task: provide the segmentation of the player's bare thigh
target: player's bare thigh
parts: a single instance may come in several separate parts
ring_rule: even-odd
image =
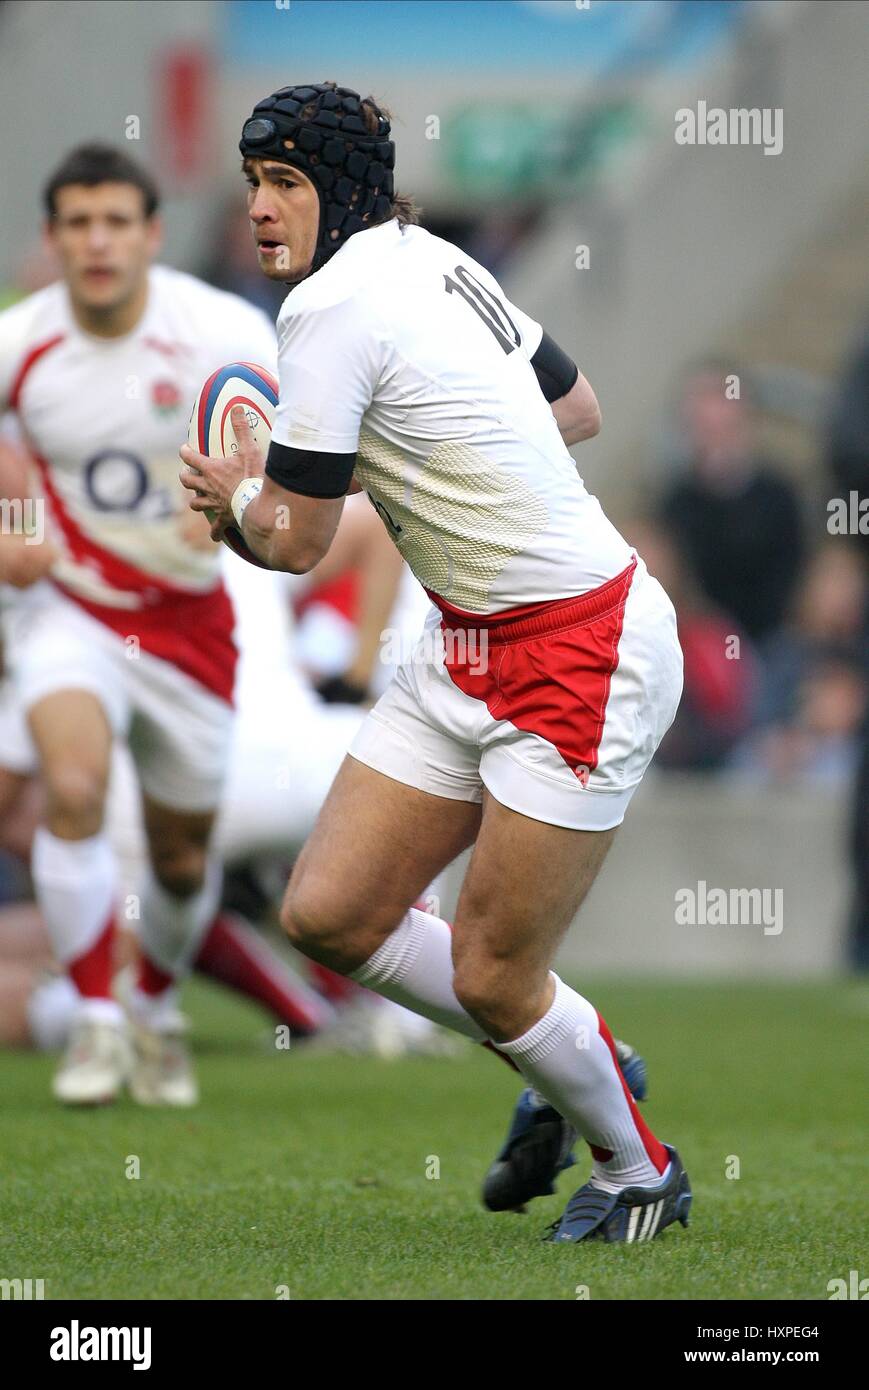
[[[49,830],[60,838],[79,839],[95,835],[102,827],[111,758],[112,734],[107,715],[98,697],[82,688],[53,691],[34,703],[28,711],[28,723],[36,746],[47,799],[46,819]]]
[[[409,787],[348,756],[341,766],[311,834],[296,863],[285,894],[281,920],[291,940],[308,955],[348,974],[363,964],[397,926],[408,909],[448,864],[475,840],[480,820],[480,804],[437,796]]]
[[[454,989],[461,1003],[494,1041],[509,1041],[525,1033],[549,1010],[555,988],[549,972],[557,947],[595,879],[616,832],[569,830],[532,819],[508,809],[484,790],[482,822],[453,920]]]

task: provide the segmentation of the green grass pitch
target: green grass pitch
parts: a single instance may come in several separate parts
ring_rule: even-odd
[[[45,1279],[45,1298],[302,1299],[559,1299],[609,1299],[826,1299],[828,1281],[866,1264],[858,1209],[866,1186],[864,1069],[869,986],[854,980],[812,986],[585,982],[584,987],[614,1031],[643,1050],[650,1063],[651,1098],[643,1110],[659,1136],[679,1146],[696,1195],[691,1228],[672,1227],[650,1246],[546,1246],[540,1235],[587,1173],[588,1161],[561,1177],[558,1196],[536,1201],[527,1215],[485,1213],[477,1202],[480,1179],[504,1134],[519,1080],[492,1056],[471,1046],[459,1060],[415,1059],[391,1063],[275,1050],[264,1014],[215,989],[193,983],[185,1001],[194,1024],[203,1101],[194,1112],[146,1112],[129,1102],[90,1112],[60,1111],[48,1097],[52,1058],[20,1053],[0,1053],[4,1117],[0,1174],[0,1277]]]

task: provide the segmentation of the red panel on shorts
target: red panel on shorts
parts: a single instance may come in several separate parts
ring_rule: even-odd
[[[635,560],[623,573],[590,593],[524,610],[516,620],[483,619],[456,623],[451,612],[441,625],[446,646],[446,668],[455,685],[471,697],[483,700],[493,718],[509,721],[518,729],[537,734],[551,743],[584,784],[597,763],[612,675],[618,663],[618,650],[627,599],[636,564]],[[488,644],[487,660],[483,662],[484,642]]]

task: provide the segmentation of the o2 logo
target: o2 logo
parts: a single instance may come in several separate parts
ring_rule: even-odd
[[[94,509],[103,512],[127,513],[135,512],[144,519],[154,520],[173,514],[175,508],[168,488],[151,488],[145,463],[136,454],[122,450],[103,450],[85,464],[83,475],[84,488],[89,502]]]

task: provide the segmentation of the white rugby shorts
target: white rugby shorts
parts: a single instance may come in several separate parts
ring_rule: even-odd
[[[461,613],[440,602],[431,610],[422,637],[360,729],[349,749],[351,756],[395,780],[437,796],[481,802],[483,785],[503,805],[535,820],[567,828],[601,831],[621,824],[630,801],[677,710],[682,688],[682,660],[673,605],[641,560],[635,558],[624,572],[588,594],[484,618]]]
[[[7,697],[3,724],[11,740],[24,729],[21,714],[47,695],[69,689],[91,691],[101,703],[115,736],[129,743],[143,789],[152,799],[181,811],[209,811],[217,806],[229,756],[233,713],[232,705],[178,666],[139,647],[105,625],[51,585],[43,585],[37,602],[11,607],[4,615],[4,649],[12,687]],[[6,765],[31,770],[35,760],[28,736],[16,760],[12,749]],[[136,615],[128,617],[131,634],[136,630]]]

